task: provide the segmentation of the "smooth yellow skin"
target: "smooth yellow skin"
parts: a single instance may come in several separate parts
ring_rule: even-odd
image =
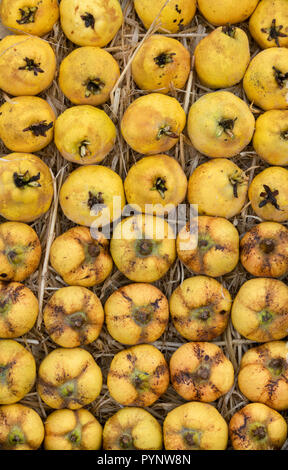
[[[147,411],[143,409],[134,407],[127,408],[122,408],[106,421],[103,431],[103,446],[104,450],[162,450],[162,430],[160,425],[156,419]],[[124,436],[124,442],[120,441]]]
[[[102,441],[102,427],[98,421],[91,412],[83,408],[75,411],[67,409],[57,410],[52,412],[45,421],[45,433],[44,446],[45,450],[100,450]]]
[[[68,39],[79,46],[97,46],[102,47],[108,44],[115,36],[123,23],[123,15],[119,1],[117,0],[62,0],[60,4],[60,12],[61,26]],[[85,27],[85,21],[82,17],[88,14],[93,16],[94,20],[94,27],[91,26]]]
[[[50,261],[51,265],[63,279],[67,284],[76,286],[91,287],[102,283],[111,273],[113,266],[113,262],[109,250],[109,242],[102,233],[94,230],[91,232],[89,228],[78,226],[70,229],[56,238],[52,244],[50,252]]]
[[[109,370],[107,380],[107,384],[109,392],[112,398],[119,403],[126,406],[131,405],[145,407],[152,405],[158,398],[166,392],[169,384],[169,370],[165,359],[163,355],[156,347],[149,345],[141,344],[119,352],[113,357]],[[134,381],[139,380],[139,385]]]
[[[234,381],[234,371],[233,366],[229,359],[225,356],[220,347],[213,343],[203,342],[191,342],[181,345],[172,355],[170,361],[170,373],[172,385],[177,393],[186,400],[191,401],[195,400],[203,402],[212,402],[224,395],[231,389]],[[207,372],[208,378],[197,376],[203,371]]]
[[[5,92],[14,96],[19,96],[36,95],[47,89],[51,85],[55,75],[56,69],[56,57],[54,51],[47,41],[42,40],[38,37],[34,37],[25,35],[8,35],[0,41],[0,88]],[[31,70],[26,70],[18,69],[27,66],[26,58],[31,59],[43,72]]]
[[[97,228],[97,227],[106,225],[120,216],[122,210],[125,205],[125,197],[123,183],[119,175],[109,168],[97,164],[92,166],[83,166],[71,172],[62,186],[60,193],[60,205],[66,217],[77,224]],[[91,195],[97,197],[99,194],[98,200],[101,206],[106,205],[98,208],[97,202],[91,202]]]
[[[247,271],[254,276],[279,278],[286,275],[288,271],[288,230],[285,226],[275,222],[262,222],[253,227],[241,238],[240,247],[240,259],[242,264]]]
[[[138,215],[129,217],[123,220],[115,227],[110,244],[110,251],[115,264],[119,270],[129,279],[135,282],[155,282],[164,276],[172,265],[176,258],[175,237],[172,227],[163,219],[147,215]],[[142,244],[146,245],[147,241],[151,250],[147,253],[141,249]]]
[[[175,89],[180,89],[184,88],[190,72],[191,66],[191,56],[189,51],[176,39],[157,34],[149,37],[140,48],[133,60],[131,65],[132,75],[135,82],[140,89],[160,92],[166,94]],[[166,59],[162,57],[166,54]]]
[[[269,0],[262,0],[259,4],[250,18],[249,23],[249,30],[252,36],[262,49],[273,47],[288,47],[288,7],[287,0],[273,0],[273,3]],[[272,37],[271,39],[269,30],[273,25],[273,20],[276,20],[275,27],[276,25],[276,30],[285,35],[284,37],[278,36],[277,41]],[[281,25],[283,27],[278,30]],[[268,31],[262,31],[262,29],[266,30]]]
[[[259,402],[279,411],[288,409],[288,386],[287,382],[288,372],[287,358],[288,348],[286,341],[272,341],[250,349],[243,355],[240,365],[240,371],[238,377],[238,385],[241,392],[252,402]],[[271,368],[271,362],[272,361],[281,361],[281,367]]]
[[[228,425],[224,419],[214,406],[204,403],[194,402],[190,402],[183,405],[178,406],[168,413],[164,421],[163,425],[164,445],[166,450],[226,450],[228,442]],[[194,444],[190,445],[185,438],[190,431],[192,438],[195,434]]]
[[[288,69],[287,65],[288,57],[288,50],[284,47],[276,48],[272,48],[266,49],[257,54],[251,61],[243,79],[243,84],[244,90],[249,100],[265,111],[273,109],[288,109],[287,79],[284,80],[282,88],[276,81],[274,67],[283,74],[287,73]]]
[[[231,317],[234,328],[244,337],[253,341],[264,342],[283,339],[287,336],[288,324],[288,287],[281,281],[275,279],[259,278],[257,279],[250,279],[243,284],[237,294],[234,300],[231,313]]]
[[[238,0],[217,0],[217,3],[213,0],[198,0],[198,7],[203,16],[211,23],[215,25],[223,25],[230,24],[241,23],[247,19],[251,15],[258,4],[259,0],[241,0],[241,2]]]
[[[254,177],[249,187],[248,194],[253,210],[261,219],[276,222],[285,222],[288,218],[288,169],[277,166],[267,168]],[[265,200],[265,196],[260,195],[265,193],[265,191],[264,184],[270,188],[272,192],[279,191],[279,193],[276,197],[277,203],[280,209],[280,211],[269,202],[263,207],[259,207],[263,200]]]
[[[4,405],[0,407],[0,446],[2,450],[37,450],[42,444],[44,437],[44,426],[40,417],[36,411],[30,407],[19,404],[12,404],[10,405]],[[17,437],[20,437],[20,442],[17,442]]]
[[[32,222],[39,218],[48,211],[51,205],[54,191],[52,177],[48,166],[38,157],[32,154],[18,153],[13,153],[0,158],[0,214],[7,219],[12,221],[27,222]],[[26,181],[21,179],[21,175],[26,175],[28,179],[27,181],[36,176],[40,178],[30,184],[21,184]],[[20,179],[20,183],[16,184],[14,176],[15,172]]]
[[[75,49],[64,58],[60,65],[59,72],[59,85],[63,93],[73,104],[80,105],[90,105],[97,106],[108,101],[113,88],[120,75],[119,65],[110,53],[105,50],[98,47],[87,46]],[[92,80],[100,80],[101,86],[95,94],[87,89],[87,84]]]
[[[22,284],[17,282],[12,282],[7,284],[1,281],[0,282],[0,338],[16,338],[25,334],[33,327],[37,319],[39,307],[37,299],[31,290]]]
[[[104,311],[101,303],[96,294],[84,287],[76,286],[71,286],[62,288],[55,292],[49,300],[43,312],[43,318],[46,329],[52,340],[58,345],[62,347],[73,348],[91,343],[97,339],[101,331],[104,320]]]
[[[5,102],[0,108],[0,136],[7,148],[14,152],[24,152],[29,153],[36,152],[44,148],[53,140],[54,126],[56,116],[51,106],[46,101],[41,98],[32,96],[21,96]],[[40,128],[34,128],[42,124],[48,127],[41,132]],[[49,127],[52,123],[52,127],[48,128]]]
[[[265,161],[271,165],[288,166],[288,138],[286,135],[288,128],[288,110],[270,110],[260,115],[256,121],[256,126],[253,141],[253,147],[257,154]]]
[[[258,403],[250,403],[233,415],[229,423],[229,433],[231,442],[234,450],[279,450],[283,445],[287,437],[287,425],[285,419],[281,414],[265,405]],[[254,434],[260,426],[264,433],[264,437],[260,439]]]
[[[158,93],[152,93],[138,98],[126,109],[121,122],[121,131],[124,138],[128,145],[137,152],[147,155],[160,154],[165,152],[175,146],[186,123],[186,116],[184,111],[180,104],[175,98]],[[175,135],[172,137],[162,133],[166,128]]]
[[[195,276],[186,279],[174,290],[170,298],[169,302],[171,317],[174,325],[178,332],[186,339],[192,341],[209,341],[221,335],[226,328],[229,320],[232,301],[231,297],[227,289],[220,283],[212,278],[204,276]]]
[[[57,409],[67,408],[74,410],[81,408],[95,400],[100,394],[102,387],[102,374],[101,370],[90,353],[82,348],[72,348],[67,349],[61,348],[57,348],[48,354],[41,363],[39,368],[38,375],[37,391],[44,402],[52,408]]]
[[[4,368],[3,373],[1,370],[0,393],[0,404],[3,405],[13,404],[21,400],[32,388],[35,382],[36,376],[36,364],[33,355],[19,343],[11,339],[5,340],[0,339],[0,359],[1,369]]]
[[[219,92],[208,93],[204,95],[191,106],[188,116],[187,125],[187,129],[189,137],[193,145],[198,151],[207,156],[213,158],[229,158],[238,154],[248,145],[252,138],[255,126],[255,119],[247,104],[241,99],[232,93],[225,91],[217,91]],[[233,136],[226,132],[220,123],[227,120],[233,120],[234,124],[232,132]]]
[[[196,0],[170,0],[166,6],[164,7],[166,0],[134,0],[134,7],[145,28],[148,30],[156,18],[158,17],[156,24],[159,24],[158,31],[167,32],[175,33],[190,23],[194,17],[196,10]]]
[[[14,35],[18,30],[20,34],[24,33],[39,36],[43,36],[52,30],[59,17],[59,8],[57,0],[12,0],[2,0],[0,8],[0,15],[2,24],[13,31]],[[34,20],[23,24],[19,23],[23,17],[20,10],[25,10],[26,7],[33,8],[37,8],[35,14],[31,18]]]
[[[198,77],[203,85],[213,89],[223,88],[227,88],[235,85],[241,81],[244,75],[250,60],[250,56],[249,43],[247,35],[241,28],[233,28],[233,38],[225,31],[225,27],[219,27],[214,30],[199,42],[195,50],[195,67]]]
[[[221,217],[200,216],[193,220],[181,229],[177,236],[176,245],[178,257],[188,269],[196,274],[203,274],[214,277],[218,277],[233,271],[237,264],[239,259],[239,235],[237,230],[233,224],[226,219]]]
[[[199,215],[206,215],[224,217],[229,219],[239,213],[245,204],[248,186],[248,180],[244,172],[238,166],[228,159],[219,159],[221,158],[208,161],[198,166],[191,175],[188,182],[188,203],[198,205],[198,209]],[[238,197],[235,197],[232,183],[234,179],[241,181],[237,186],[237,191]]]
[[[124,344],[131,345],[135,345],[141,343],[152,343],[158,339],[164,332],[168,324],[169,318],[169,306],[167,298],[159,289],[152,285],[144,283],[134,283],[123,287],[113,292],[107,300],[104,307],[105,313],[105,320],[109,334],[117,341]]]
[[[81,165],[101,162],[114,146],[116,139],[117,132],[114,124],[107,114],[103,111],[90,105],[83,105],[81,106],[76,106],[67,109],[57,118],[55,126],[55,144],[63,157],[67,160]],[[81,147],[85,154],[81,155]],[[83,149],[83,143],[87,142]]]
[[[127,201],[131,207],[134,207],[142,212],[157,215],[163,215],[176,208],[186,197],[188,182],[185,174],[182,168],[175,158],[165,155],[146,156],[140,160],[130,168],[124,182],[124,187]],[[160,184],[160,191],[155,187],[159,178],[163,179],[164,189],[164,193]],[[156,207],[148,207],[151,205]]]
[[[18,222],[5,222],[0,225],[0,281],[14,281],[21,282],[23,281],[36,271],[39,265],[42,253],[40,241],[34,229],[26,224]]]

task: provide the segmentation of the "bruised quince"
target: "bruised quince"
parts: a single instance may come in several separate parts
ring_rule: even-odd
[[[36,233],[33,228],[26,224],[18,222],[5,222],[0,225],[0,281],[16,281],[21,282],[35,272],[39,265],[42,251],[40,241]]]
[[[37,319],[39,307],[37,298],[29,288],[20,283],[16,282],[5,283],[0,280],[0,338],[16,338],[25,334],[33,327]]]
[[[50,262],[52,266],[67,284],[86,287],[91,287],[102,283],[108,277],[112,270],[113,262],[109,252],[109,243],[104,234],[95,230],[91,231],[88,227],[78,226],[70,229],[56,238],[52,244],[50,252]]]
[[[167,4],[167,0],[134,0],[134,7],[139,17],[147,30],[148,30],[154,21],[158,18],[156,22],[159,25],[158,30],[166,32],[176,33],[181,30],[191,22],[196,12],[196,0],[170,0]]]
[[[269,110],[260,115],[256,121],[256,126],[253,141],[253,146],[257,154],[264,160],[271,165],[288,166],[288,110]]]
[[[4,405],[0,407],[0,450],[27,450],[29,451],[36,450],[41,446],[44,438],[44,425],[38,413],[30,407],[19,404],[13,404],[9,405]]]
[[[169,150],[175,146],[186,123],[186,117],[185,112],[178,101],[175,98],[158,93],[151,93],[136,99],[126,110],[121,121],[121,131],[125,140],[132,149],[142,154],[160,154]]]
[[[262,219],[277,222],[285,222],[288,218],[288,170],[281,167],[275,166],[267,168],[254,177],[249,187],[248,194],[253,210]]]
[[[217,0],[217,3],[213,0],[198,0],[198,7],[203,16],[211,23],[215,25],[223,25],[239,23],[244,22],[253,12],[258,4],[259,0],[241,0],[241,3],[237,0]]]
[[[36,376],[36,364],[33,355],[26,349],[16,341],[9,339],[7,340],[0,340],[0,404],[3,405],[13,404],[21,400],[32,388],[35,382]]]
[[[0,215],[9,220],[23,222],[32,222],[40,217],[48,211],[52,202],[54,191],[52,177],[48,166],[39,158],[33,154],[17,153],[13,153],[0,158]]]
[[[115,355],[110,365],[107,380],[107,384],[109,392],[112,398],[122,405],[131,405],[145,407],[152,405],[167,389],[169,384],[169,370],[165,359],[162,353],[154,346],[142,344],[121,351]]]
[[[280,413],[265,405],[260,403],[250,403],[233,415],[229,423],[229,433],[232,445],[234,450],[262,450],[279,450],[283,445],[287,437],[287,425],[285,419]]]
[[[191,341],[209,341],[221,335],[226,328],[230,317],[230,312],[232,301],[231,297],[228,291],[224,286],[214,279],[206,276],[194,276],[183,281],[174,291],[169,300],[171,316],[174,325],[181,336]]]
[[[1,0],[0,15],[2,24],[13,31],[14,33],[18,31],[22,34],[23,33],[39,36],[43,36],[52,30],[59,17],[59,8],[57,0]]]
[[[176,39],[157,34],[149,37],[140,48],[133,60],[131,67],[133,78],[140,89],[160,92],[166,94],[172,89],[183,89],[189,75],[191,67],[191,57],[189,51]]]
[[[49,144],[53,140],[54,125],[56,117],[54,112],[50,105],[46,101],[41,98],[33,96],[19,96],[8,101],[0,107],[0,136],[6,147],[14,152],[24,152],[31,153],[41,150]]]
[[[180,165],[175,158],[165,155],[157,155],[153,156],[147,156],[143,158],[131,167],[124,182],[124,187],[127,201],[131,207],[137,209],[143,213],[148,213],[158,215],[163,215],[176,208],[185,198],[188,184],[186,176]]]
[[[114,230],[110,246],[111,255],[118,269],[129,279],[136,282],[154,282],[163,277],[172,265],[176,258],[175,237],[172,227],[163,218],[140,214],[135,216],[131,216],[118,223]]]
[[[66,109],[57,119],[55,125],[55,143],[62,156],[67,160],[81,165],[101,162],[112,149],[116,140],[116,128],[109,116],[103,111],[95,107],[88,105],[76,106]]]
[[[288,229],[283,225],[276,222],[263,222],[253,227],[241,238],[240,247],[240,255],[241,263],[248,272],[254,276],[259,277],[269,277],[278,278],[286,275],[288,271]]]
[[[68,39],[74,43],[81,46],[96,46],[101,47],[105,46],[115,37],[123,22],[123,15],[119,0],[62,0],[60,4],[60,12],[61,26]]]
[[[110,94],[116,82],[120,75],[119,65],[110,53],[105,50],[98,47],[86,46],[88,47],[80,47],[75,49],[64,58],[60,65],[59,72],[59,85],[63,93],[73,104],[80,105],[90,105],[97,106],[108,101]]]
[[[273,47],[288,47],[288,6],[286,0],[273,0],[273,3],[269,0],[262,0],[250,18],[249,23],[249,29],[252,36],[262,49]]]
[[[235,85],[241,81],[244,75],[250,60],[250,54],[248,37],[242,29],[230,25],[217,28],[201,40],[198,44],[195,50],[195,68],[198,76],[202,84],[212,89],[227,88]]]
[[[204,163],[198,166],[191,175],[188,182],[188,203],[198,205],[198,211],[200,215],[206,215],[224,217],[229,219],[239,213],[242,209],[245,203],[248,189],[248,179],[243,170],[238,167],[235,163],[225,158],[217,158]]]
[[[162,450],[162,430],[160,425],[156,419],[147,411],[141,408],[133,407],[125,407],[116,412],[115,414],[106,421],[103,431],[103,446],[104,450]]]
[[[163,425],[164,445],[166,450],[184,450],[188,451],[195,450],[226,450],[228,442],[228,425],[217,409],[210,404],[193,401],[179,406],[170,411],[165,418]]]
[[[102,427],[98,421],[91,412],[83,408],[76,410],[62,409],[51,412],[45,421],[45,433],[44,446],[45,450],[50,450],[54,451],[59,450],[100,450],[102,441]]]
[[[14,96],[19,96],[36,95],[47,89],[52,83],[56,69],[56,57],[54,51],[47,41],[35,36],[23,35],[6,35],[0,42],[0,88],[5,92]]]
[[[113,338],[121,343],[129,345],[134,345],[140,343],[152,343],[158,339],[164,333],[169,320],[169,308],[168,301],[164,294],[157,288],[151,284],[141,283],[134,283],[120,288],[111,294],[105,304],[105,319],[108,331]]]
[[[247,281],[242,285],[235,298],[233,304],[231,314],[232,323],[235,328],[241,335],[250,340],[260,342],[264,342],[282,339],[287,336],[288,326],[288,287],[281,281],[275,279],[261,278],[256,279],[251,279]]]
[[[288,93],[287,89],[288,81],[288,49],[285,47],[274,47],[262,51],[255,56],[251,61],[245,74],[243,81],[244,90],[249,100],[264,110],[279,109],[288,109]]]
[[[233,93],[225,91],[216,92],[205,94],[192,105],[189,112],[187,126],[188,134],[193,145],[198,151],[207,156],[213,158],[221,157],[226,158],[232,157],[240,153],[249,143],[252,139],[255,125],[255,119],[247,104]]]
[[[39,369],[38,374],[37,391],[44,402],[52,408],[57,409],[67,408],[74,410],[81,408],[95,400],[99,396],[102,386],[102,374],[101,370],[90,353],[82,348],[57,348],[48,354],[41,363]]]
[[[60,193],[60,205],[66,217],[78,225],[98,227],[106,225],[120,216],[125,203],[125,197],[123,183],[119,175],[108,167],[97,165],[91,165],[87,166],[83,166],[71,172],[62,186]]]

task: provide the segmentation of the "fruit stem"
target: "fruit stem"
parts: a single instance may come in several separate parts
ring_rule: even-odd
[[[228,23],[228,24],[222,27],[222,32],[232,38],[235,38],[236,31],[236,27],[235,27],[232,25]]]

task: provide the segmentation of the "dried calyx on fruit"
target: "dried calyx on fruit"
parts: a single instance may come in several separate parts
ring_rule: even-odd
[[[34,75],[37,76],[39,72],[40,73],[44,73],[44,70],[40,68],[41,63],[36,63],[34,60],[27,57],[25,57],[24,60],[26,63],[27,64],[23,66],[18,68],[18,70],[24,70],[33,71]]]
[[[31,23],[34,23],[35,21],[35,16],[38,9],[38,7],[26,7],[22,8],[19,8],[19,11],[21,15],[21,19],[17,20],[16,20],[19,25]]]
[[[276,44],[279,48],[280,46],[279,41],[279,37],[287,37],[287,34],[285,34],[282,32],[280,31],[283,29],[283,25],[276,26],[276,20],[275,17],[272,21],[271,26],[268,28],[261,28],[261,32],[268,34],[268,36],[267,40],[270,41],[275,41]]]
[[[40,123],[30,125],[30,126],[22,130],[25,132],[31,131],[35,137],[41,136],[46,137],[46,134],[49,129],[53,128],[53,122],[51,122],[48,124],[46,120],[42,121],[38,122]]]
[[[41,176],[39,171],[38,175],[30,176],[29,170],[28,172],[27,170],[24,174],[20,174],[16,172],[14,172],[13,177],[14,182],[18,189],[19,188],[24,188],[25,186],[34,187],[41,187],[41,184],[37,181],[39,181]]]
[[[264,186],[263,184],[264,190],[261,194],[260,192],[260,197],[261,197],[265,198],[259,203],[259,208],[261,208],[268,204],[269,203],[273,205],[277,210],[281,210],[279,206],[276,198],[279,194],[279,191],[277,190],[272,191],[270,187],[269,186],[264,184]]]

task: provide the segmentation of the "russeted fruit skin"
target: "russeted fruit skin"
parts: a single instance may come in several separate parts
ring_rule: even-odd
[[[160,92],[166,94],[175,89],[183,89],[189,75],[191,67],[191,56],[188,50],[176,39],[157,34],[151,36],[146,40],[137,53],[132,62],[131,67],[133,78],[139,88],[141,89]]]
[[[235,298],[232,306],[231,315],[231,319],[234,327],[241,335],[250,340],[260,342],[265,342],[282,339],[287,336],[288,324],[288,287],[280,280],[264,278],[252,279],[247,281],[242,285]]]
[[[45,421],[45,433],[44,446],[45,450],[66,450],[100,450],[102,441],[102,427],[98,421],[91,412],[83,408],[77,410],[63,409],[51,412]]]
[[[164,32],[176,33],[191,22],[196,12],[196,0],[170,0],[165,6],[166,0],[134,0],[134,7],[139,17],[147,30],[148,30],[154,21],[158,17],[156,24],[159,23],[159,27],[158,30]]]
[[[255,119],[247,104],[241,99],[232,93],[225,91],[219,91],[211,93],[207,93],[197,100],[191,107],[188,114],[187,129],[189,137],[194,147],[203,154],[211,158],[230,158],[240,153],[250,142],[253,136],[255,125]]]
[[[113,338],[121,343],[129,345],[133,345],[141,343],[152,343],[158,339],[164,332],[169,320],[169,306],[168,301],[164,294],[156,287],[150,284],[142,283],[133,283],[120,288],[112,293],[105,303],[105,319],[108,331]]]
[[[68,39],[79,46],[93,46],[104,47],[115,37],[123,22],[123,15],[121,6],[118,0],[62,0],[60,4],[60,12],[61,26]]]
[[[56,69],[56,57],[54,51],[47,41],[40,39],[39,37],[26,35],[8,35],[0,41],[0,88],[5,92],[14,96],[19,96],[36,95],[44,91],[51,85],[55,75]]]
[[[162,450],[162,430],[160,425],[156,419],[147,411],[141,408],[131,407],[125,407],[116,412],[115,414],[106,421],[103,431],[103,446],[104,450]]]
[[[43,36],[52,30],[59,17],[59,8],[57,0],[28,0],[2,0],[0,8],[0,16],[2,24],[6,27],[12,30],[14,34],[19,30],[19,34],[25,33],[30,35]]]
[[[226,450],[228,443],[228,425],[224,419],[214,406],[206,403],[201,403],[194,401],[176,407],[166,415],[163,425],[164,446],[166,450],[184,450],[188,451],[195,450]]]
[[[195,69],[202,84],[212,89],[227,88],[235,85],[241,81],[244,75],[250,60],[249,40],[246,33],[241,29],[230,25],[217,28],[201,40],[198,44],[195,50]]]
[[[288,68],[287,64],[288,60],[288,51],[286,47],[272,48],[266,49],[257,54],[251,61],[243,78],[243,84],[244,90],[249,100],[255,105],[261,108],[265,111],[273,109],[288,109],[287,90],[287,79]]]
[[[3,104],[0,109],[0,136],[6,147],[14,152],[21,152],[26,153],[36,152],[47,146],[53,139],[54,129],[54,125],[56,117],[54,111],[47,101],[41,98],[33,96],[19,96],[19,97],[11,99]]]
[[[272,341],[250,348],[243,356],[240,365],[240,371],[238,377],[238,385],[240,390],[246,398],[252,402],[259,402],[279,411],[288,409],[288,368],[287,359],[288,347],[286,341]]]
[[[198,7],[203,16],[211,23],[215,25],[225,25],[230,24],[241,23],[247,19],[253,12],[258,4],[259,0],[242,0],[239,4],[239,0],[217,0],[217,3],[213,0],[198,0]]]
[[[121,129],[122,135],[125,140],[132,149],[139,153],[147,155],[159,154],[164,153],[174,147],[179,139],[180,135],[184,128],[186,123],[186,117],[185,112],[178,101],[175,98],[158,93],[150,93],[150,94],[142,96],[134,101],[128,107],[123,116],[121,123]]]
[[[11,339],[4,340],[0,339],[0,362],[1,366],[0,371],[0,405],[8,405],[13,404],[21,400],[32,388],[35,382],[36,376],[36,365],[35,360],[32,354],[20,344],[16,341]]]
[[[196,274],[202,274],[214,277],[218,277],[233,271],[237,265],[239,258],[239,233],[233,224],[226,219],[222,217],[199,216],[193,219],[180,230],[177,236],[176,245],[178,257],[188,269]]]
[[[288,47],[288,9],[286,0],[273,0],[273,3],[269,0],[262,0],[259,4],[250,18],[249,23],[249,30],[252,36],[262,49],[273,47]]]
[[[288,166],[288,110],[269,110],[260,115],[256,121],[256,125],[253,140],[253,147],[257,154],[265,161],[271,165],[280,166]]]
[[[38,373],[37,391],[42,400],[50,407],[56,409],[68,408],[74,410],[81,408],[95,400],[100,394],[102,387],[102,374],[101,370],[90,353],[82,348],[57,348],[48,354],[43,360],[40,365]]]
[[[42,420],[36,411],[30,407],[19,404],[13,404],[9,405],[4,405],[0,407],[0,450],[28,450],[30,451],[39,449],[44,439],[44,426]]]

